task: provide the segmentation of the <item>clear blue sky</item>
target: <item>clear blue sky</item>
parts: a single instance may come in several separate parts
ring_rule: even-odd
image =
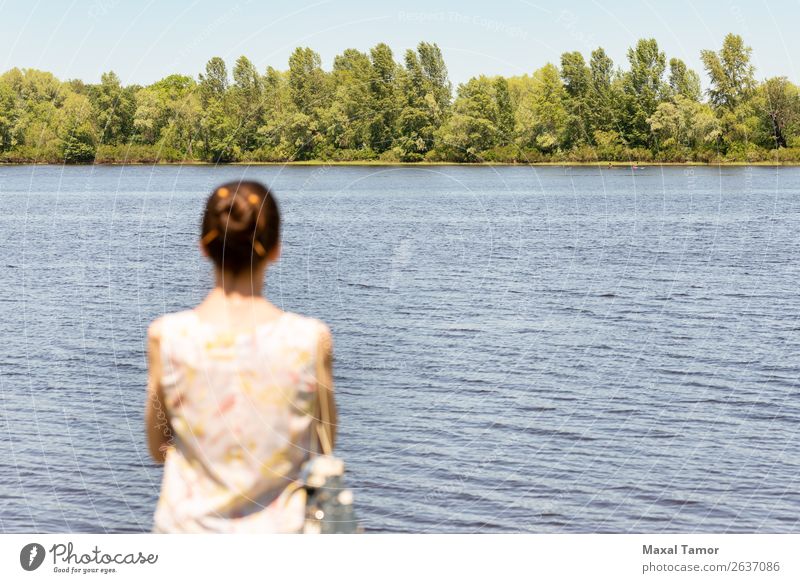
[[[797,83],[800,79],[800,0],[755,1],[677,0],[669,2],[587,1],[544,2],[539,0],[426,1],[410,0],[399,2],[323,0],[299,0],[277,3],[252,0],[207,1],[143,0],[0,0],[0,71],[16,66],[50,70],[62,79],[77,78],[96,83],[103,71],[115,70],[124,82],[147,84],[173,72],[197,75],[211,56],[222,56],[230,64],[241,54],[247,55],[262,71],[268,64],[284,70],[290,53],[298,45],[310,46],[320,53],[327,69],[336,54],[349,47],[365,50],[379,42],[389,43],[399,60],[404,50],[422,40],[437,42],[443,50],[454,84],[481,73],[511,75],[529,73],[548,62],[557,63],[561,52],[577,49],[587,54],[594,48],[602,45],[617,64],[625,64],[625,50],[640,37],[655,37],[669,57],[678,56],[700,72],[699,50],[719,47],[726,32],[740,33],[752,48],[758,78],[784,74]]]

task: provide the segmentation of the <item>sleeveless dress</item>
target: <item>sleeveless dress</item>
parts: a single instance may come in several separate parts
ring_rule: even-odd
[[[317,367],[319,335],[328,330],[323,322],[288,312],[243,334],[232,334],[200,320],[192,310],[165,315],[161,322],[162,385],[166,411],[172,424],[174,440],[166,455],[161,492],[154,516],[154,532],[300,532],[305,517],[305,499],[298,488],[300,467],[310,456],[313,413],[317,402]]]

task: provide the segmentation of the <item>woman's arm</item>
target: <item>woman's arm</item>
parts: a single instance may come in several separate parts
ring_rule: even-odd
[[[334,395],[333,376],[332,372],[333,350],[332,336],[327,326],[319,337],[317,372],[317,383],[320,412],[320,416],[330,441],[331,452],[335,445],[337,426],[337,416]],[[319,451],[324,451],[321,442]]]
[[[167,412],[162,388],[160,384],[162,369],[160,354],[160,331],[159,322],[155,321],[148,330],[148,374],[147,401],[145,407],[145,424],[148,447],[151,455],[157,463],[163,463],[165,459],[167,450],[172,440],[172,431]]]

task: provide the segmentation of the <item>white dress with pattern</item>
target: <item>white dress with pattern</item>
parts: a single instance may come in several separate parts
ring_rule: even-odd
[[[320,334],[328,330],[323,322],[288,312],[246,333],[232,334],[201,321],[193,310],[166,315],[161,322],[162,384],[166,410],[173,428],[174,440],[166,455],[161,492],[154,518],[156,532],[299,532],[304,520],[304,498],[296,493],[301,465],[309,458],[313,413],[317,395],[316,369]]]

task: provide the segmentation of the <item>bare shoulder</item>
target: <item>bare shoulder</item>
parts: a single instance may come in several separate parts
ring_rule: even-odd
[[[326,323],[319,319],[294,312],[287,311],[283,314],[291,323],[291,325],[308,333],[315,336],[331,335],[330,328]]]
[[[164,322],[166,316],[161,316],[149,324],[147,335],[149,340],[154,341],[160,340],[162,336],[163,332]]]
[[[318,331],[318,340],[320,344],[323,348],[331,349],[333,344],[333,336],[329,326],[320,320],[316,320],[317,327]]]
[[[315,343],[321,350],[329,352],[332,350],[333,342],[333,336],[330,328],[326,323],[319,319],[294,313],[290,313],[291,315],[305,331],[304,336]]]
[[[189,321],[194,314],[193,310],[185,310],[177,312],[168,313],[161,316],[152,321],[148,328],[148,340],[154,341],[162,340],[167,332],[167,329],[172,327],[174,322],[180,323]]]

